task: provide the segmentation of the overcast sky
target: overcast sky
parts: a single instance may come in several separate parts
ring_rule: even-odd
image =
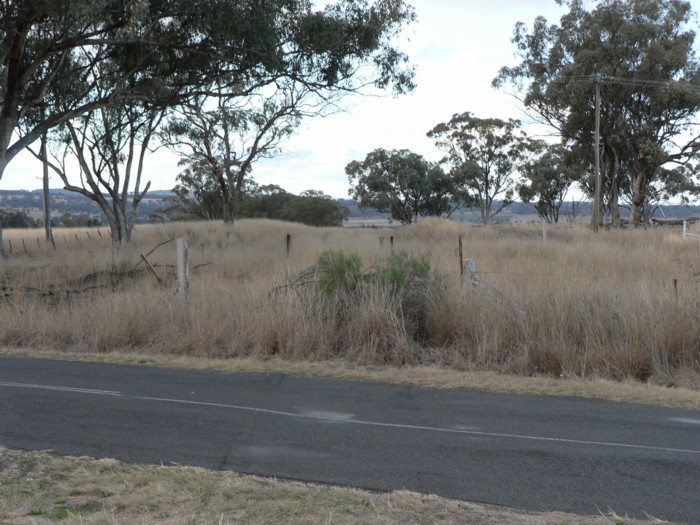
[[[413,93],[396,98],[390,96],[353,99],[349,112],[305,121],[296,135],[284,145],[285,154],[273,159],[260,161],[254,168],[253,176],[259,184],[277,184],[295,194],[308,189],[321,190],[334,197],[347,197],[349,187],[344,168],[351,160],[361,160],[374,148],[409,149],[436,161],[442,156],[425,134],[437,124],[449,120],[453,114],[469,111],[480,117],[519,118],[527,125],[527,118],[515,99],[506,93],[492,88],[491,82],[502,66],[515,64],[514,46],[510,41],[516,21],[524,21],[529,27],[537,16],[544,15],[550,23],[557,22],[566,9],[557,6],[555,0],[407,0],[416,7],[418,19],[405,33],[409,40],[402,45],[417,68],[416,88]],[[13,160],[0,181],[0,189],[36,189],[41,187],[41,166],[24,153]],[[145,178],[152,181],[151,189],[172,189],[178,172],[177,157],[162,150],[149,156]],[[60,180],[52,178],[51,187],[61,187]],[[694,11],[699,11],[700,0],[692,0]]]

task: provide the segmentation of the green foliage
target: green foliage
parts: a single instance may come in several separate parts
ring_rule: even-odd
[[[289,221],[291,220],[291,206],[295,196],[277,185],[271,185],[257,186],[244,194],[241,202],[239,208],[240,217],[251,218],[264,218]]]
[[[430,278],[431,266],[427,256],[411,256],[403,251],[391,254],[384,264],[364,273],[360,256],[356,253],[347,256],[342,250],[336,251],[330,250],[324,252],[319,256],[317,264],[321,272],[320,288],[324,293],[353,292],[359,285],[385,287],[396,293],[403,294],[409,289],[418,285],[428,285]]]
[[[59,126],[89,112],[121,103],[145,102],[149,107],[173,108],[198,96],[208,96],[215,85],[223,96],[245,101],[255,95],[265,99],[282,85],[313,90],[318,96],[316,102],[359,91],[369,85],[405,93],[413,88],[413,69],[407,66],[407,58],[393,43],[415,16],[413,8],[402,0],[340,0],[319,11],[311,1],[271,0],[250,2],[205,0],[189,0],[110,2],[103,0],[54,0],[25,2],[5,2],[0,9],[0,22],[6,35],[0,55],[0,99],[4,117],[0,123],[0,135],[9,138],[0,145],[0,177],[8,163],[49,128]]]
[[[0,210],[0,226],[4,228],[36,228],[42,226],[42,221],[28,216],[25,212],[20,210],[16,211],[10,211]]]
[[[445,173],[437,164],[425,160],[422,156],[407,150],[391,150],[377,149],[367,155],[363,162],[355,161],[348,164],[345,169],[351,186],[350,194],[361,208],[370,208],[389,215],[391,219],[399,221],[403,224],[414,222],[418,217],[433,216],[449,216],[464,200],[464,195],[458,191],[453,178]]]
[[[61,215],[59,221],[52,220],[52,225],[60,227],[60,226],[72,228],[73,227],[98,227],[102,225],[102,221],[100,219],[94,218],[86,214],[73,214],[66,212]]]
[[[322,253],[318,259],[318,265],[323,271],[319,286],[322,291],[329,294],[341,292],[351,292],[356,289],[362,277],[362,265],[360,256],[356,253],[347,256],[342,250],[336,251],[329,250]]]
[[[341,226],[348,216],[348,209],[336,200],[320,191],[306,190],[298,196],[289,193],[279,186],[275,185],[257,186],[253,180],[246,179],[238,206],[238,218],[264,218],[296,222],[318,227]],[[220,188],[215,181],[206,171],[194,172],[189,169],[178,176],[179,185],[173,189],[174,195],[164,199],[165,205],[157,209],[151,216],[152,221],[183,220],[206,220],[221,219],[223,198]]]
[[[342,226],[348,215],[349,211],[336,200],[320,191],[310,190],[306,190],[297,197],[291,198],[289,220],[313,226]]]
[[[522,165],[521,170],[524,178],[517,186],[517,190],[523,202],[534,202],[534,206],[541,218],[549,223],[558,223],[560,212],[568,192],[573,183],[582,179],[586,174],[584,168],[579,164],[560,146],[550,146],[545,147],[540,155]]]
[[[384,267],[378,267],[373,274],[370,275],[370,281],[383,286],[388,286],[396,290],[404,290],[416,282],[425,283],[429,280],[431,266],[427,257],[410,256],[405,252],[402,251],[397,253],[392,253]]]
[[[447,154],[441,161],[451,167],[451,173],[457,187],[465,197],[470,196],[480,209],[482,224],[488,224],[492,218],[513,202],[515,182],[513,176],[514,172],[526,158],[528,154],[538,147],[539,143],[528,138],[525,133],[519,130],[520,122],[512,119],[506,121],[494,118],[484,119],[474,117],[470,112],[460,114],[455,114],[450,121],[436,125],[427,135],[435,140],[436,146]]]
[[[610,189],[609,198],[614,206],[624,191],[631,204],[631,224],[638,225],[641,211],[668,163],[696,165],[697,133],[692,132],[700,107],[697,86],[700,81],[700,64],[695,51],[695,22],[690,3],[679,0],[604,0],[588,6],[579,0],[561,0],[570,9],[557,24],[548,24],[544,18],[537,18],[530,30],[521,22],[516,26],[513,40],[520,63],[513,67],[503,67],[493,83],[498,87],[512,85],[527,108],[540,120],[552,125],[570,148],[584,148],[591,164],[594,150],[591,124],[595,119],[594,82],[597,78],[601,84],[600,115],[601,164],[605,187]],[[682,186],[671,185],[669,189],[681,190]]]
[[[427,257],[410,256],[405,252],[392,253],[385,263],[363,272],[360,256],[356,253],[347,256],[343,251],[326,251],[319,257],[317,266],[321,277],[317,287],[321,292],[334,298],[340,298],[347,303],[358,303],[367,295],[366,291],[373,288],[381,289],[390,300],[391,307],[396,309],[395,315],[402,320],[407,333],[412,333],[415,339],[425,339],[427,335],[425,321],[429,297],[441,289],[437,285],[441,280],[431,278],[431,266]]]
[[[177,185],[172,189],[173,195],[163,199],[163,204],[154,211],[149,218],[153,221],[186,220],[213,220],[222,218],[223,208],[223,199],[220,188],[216,185],[216,180],[212,177],[206,163],[198,160],[184,160],[179,163],[185,166],[184,170],[176,176]]]
[[[216,106],[206,109],[209,99],[203,96],[181,107],[160,134],[161,140],[184,158],[183,163],[189,166],[190,173],[181,173],[182,182],[191,187],[196,203],[205,205],[202,210],[211,218],[217,216],[227,223],[233,222],[239,214],[239,205],[254,164],[260,159],[271,157],[278,153],[281,142],[294,133],[300,122],[305,101],[316,96],[314,91],[299,89],[292,83],[277,87],[278,94],[269,94],[264,97],[247,97],[243,100],[228,96],[224,90],[218,90]],[[215,211],[207,208],[219,203],[219,209]]]

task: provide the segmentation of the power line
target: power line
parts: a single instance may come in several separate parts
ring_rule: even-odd
[[[537,80],[547,83],[574,83],[579,82],[594,83],[598,81],[602,84],[614,84],[626,86],[639,87],[661,88],[666,87],[680,87],[700,92],[700,85],[686,81],[676,80],[659,80],[630,78],[600,74],[593,74],[591,75],[578,75],[562,76],[551,79],[541,77]]]

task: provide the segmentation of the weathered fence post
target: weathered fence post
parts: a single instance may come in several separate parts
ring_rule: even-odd
[[[179,293],[186,297],[188,296],[189,287],[188,268],[188,240],[185,238],[177,238],[177,263],[178,273]]]
[[[379,238],[380,247],[382,248],[384,247],[384,243],[385,237],[381,236]]]
[[[684,220],[683,223],[683,238],[684,240],[687,239],[687,221]]]
[[[287,233],[286,238],[286,246],[285,269],[285,281],[289,281],[289,258],[291,253],[292,245],[292,235]]]
[[[471,280],[475,274],[475,260],[473,259],[468,259],[463,262],[464,269],[464,273],[468,272],[468,276]]]
[[[463,237],[459,235],[459,261],[460,275],[462,282],[464,279],[464,273],[463,252]]]
[[[547,227],[546,229],[547,224],[546,221],[543,221],[542,224],[542,231],[543,243],[546,243],[547,241]]]

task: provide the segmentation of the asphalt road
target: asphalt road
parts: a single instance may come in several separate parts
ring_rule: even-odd
[[[130,462],[181,464],[380,490],[405,489],[464,500],[539,511],[558,510],[592,515],[612,511],[622,516],[700,523],[700,412],[583,399],[489,393],[466,390],[444,390],[343,380],[295,377],[278,374],[239,374],[1,357],[0,362],[0,446],[23,449],[50,449],[59,454],[108,457]]]

